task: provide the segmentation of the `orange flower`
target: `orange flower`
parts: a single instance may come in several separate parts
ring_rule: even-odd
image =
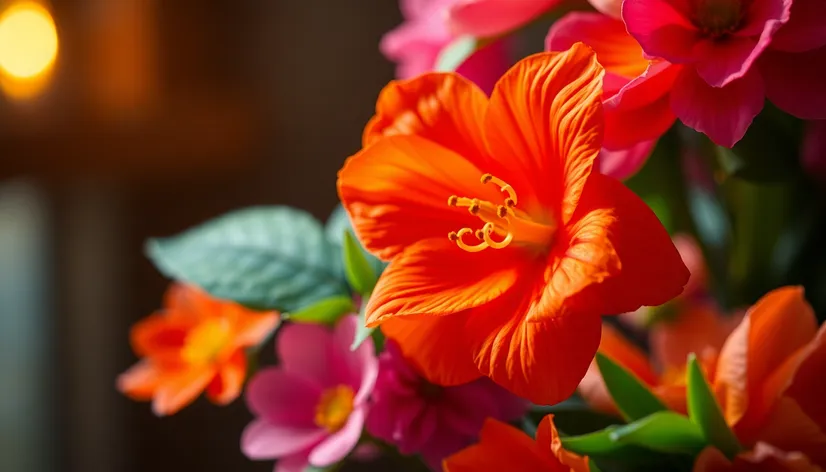
[[[365,312],[368,326],[380,325],[431,382],[443,385],[462,384],[484,375],[534,403],[553,404],[571,395],[585,372],[599,344],[601,314],[616,314],[665,302],[679,294],[689,275],[664,228],[645,204],[618,181],[591,171],[600,148],[603,127],[601,97],[603,71],[591,49],[578,43],[566,52],[536,54],[520,61],[499,80],[490,98],[460,75],[433,73],[387,85],[379,97],[376,115],[365,128],[363,149],[348,160],[339,174],[338,191],[363,245],[382,259],[392,261],[377,284]]]
[[[228,404],[240,395],[246,375],[246,355],[244,349],[261,343],[276,327],[280,316],[274,312],[259,313],[251,311],[237,304],[212,298],[198,288],[181,284],[173,284],[166,294],[165,309],[142,320],[132,327],[131,342],[134,352],[143,359],[119,377],[117,382],[119,390],[134,400],[152,400],[153,411],[158,415],[168,415],[176,412],[193,401],[206,389],[208,399],[217,404]]]
[[[605,324],[599,348],[600,352],[631,372],[672,410],[686,413],[686,394],[685,373],[688,353],[697,353],[702,366],[707,373],[713,370],[720,349],[734,326],[731,319],[723,317],[713,306],[703,303],[686,303],[676,305],[683,310],[673,321],[658,323],[650,332],[652,354],[650,361],[648,355],[622,335],[617,329]],[[616,407],[606,388],[598,367],[594,361],[579,386],[580,395],[594,408],[609,413],[617,413]]]
[[[710,447],[705,449],[698,457],[694,466],[694,472],[822,472],[823,469],[811,463],[806,456],[798,452],[788,453],[764,443],[757,443],[754,449],[740,454],[730,461],[718,450]]]
[[[792,458],[802,455],[819,467],[826,467],[826,391],[823,375],[826,370],[826,328],[819,329],[812,308],[805,300],[802,287],[785,287],[773,291],[766,295],[751,308],[742,322],[728,338],[721,352],[713,380],[713,386],[722,407],[725,418],[743,445],[757,453],[761,443],[792,454]],[[771,470],[815,470],[791,468]]]
[[[444,472],[473,472],[496,471],[545,472],[589,472],[589,460],[563,449],[560,438],[553,422],[553,415],[548,415],[540,423],[535,441],[531,440],[525,433],[507,424],[491,419],[486,420],[480,435],[480,442],[454,454],[443,461]]]

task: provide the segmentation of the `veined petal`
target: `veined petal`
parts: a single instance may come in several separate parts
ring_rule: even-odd
[[[515,187],[526,183],[534,202],[527,202],[526,209],[530,214],[532,204],[551,209],[560,217],[562,224],[566,224],[575,210],[583,187],[601,147],[603,130],[601,101],[603,69],[592,50],[579,42],[566,52],[536,54],[520,61],[498,82],[492,94],[485,122],[485,136],[490,154],[512,166],[512,171],[502,178]]]
[[[560,435],[554,424],[553,415],[549,414],[542,419],[538,427],[536,435],[536,442],[539,449],[547,451],[549,448],[553,454],[561,464],[570,468],[568,472],[587,472],[590,470],[588,458],[577,455],[564,449]]]
[[[441,316],[415,315],[389,319],[382,323],[381,328],[386,337],[396,342],[406,359],[414,365],[419,373],[429,381],[437,385],[450,386],[460,385],[474,380],[482,376],[472,360],[471,348],[465,335],[465,326],[470,313],[460,313],[455,315]]]
[[[817,328],[816,320],[811,307],[804,299],[802,287],[784,287],[770,292],[753,305],[742,322],[731,334],[722,349],[716,370],[715,387],[729,425],[735,425],[748,415],[751,420],[764,416],[772,405],[759,405],[760,390],[770,375],[798,350],[814,338]]]
[[[759,69],[765,84],[765,93],[767,98],[779,108],[788,113],[802,119],[826,119],[826,86],[822,78],[826,75],[826,46],[800,53],[786,53],[774,51],[766,51],[761,57]]]
[[[611,315],[634,311],[642,306],[655,306],[665,303],[680,294],[689,277],[689,273],[671,239],[665,229],[652,211],[643,201],[617,180],[594,172],[586,187],[575,221],[602,209],[612,209],[614,221],[610,227],[610,243],[615,250],[621,266],[619,274],[605,279],[601,284],[594,284],[578,293],[569,303],[587,312]]]
[[[390,136],[378,140],[348,160],[339,172],[338,183],[339,196],[352,221],[356,234],[364,246],[379,257],[388,260],[415,242],[429,238],[447,239],[447,234],[463,227],[477,228],[480,220],[467,212],[448,206],[448,200],[451,195],[470,196],[491,201],[501,200],[501,195],[494,186],[481,184],[480,178],[486,171],[480,170],[463,157],[446,148],[419,136]]]
[[[627,27],[628,32],[638,41],[648,56],[663,58],[673,63],[682,63],[691,62],[697,58],[695,48],[701,37],[697,29],[684,14],[684,12],[677,8],[669,0],[624,0],[622,7],[622,17]]]
[[[675,82],[671,95],[671,108],[684,124],[705,134],[718,145],[731,147],[742,138],[753,120],[763,107],[765,91],[764,83],[760,75],[754,71],[722,88],[711,87],[690,68],[684,68]]]
[[[392,261],[380,278],[367,305],[365,318],[368,326],[376,326],[389,317],[420,314],[432,316],[450,315],[487,303],[501,295],[515,284],[519,273],[530,261],[529,254],[524,254],[516,248],[510,248],[472,253],[461,249],[445,237],[440,239],[423,240],[409,247]]]
[[[412,135],[427,139],[459,154],[483,169],[490,162],[483,139],[482,124],[488,101],[487,97],[475,84],[455,73],[428,73],[412,79],[391,82],[380,92],[376,107],[376,114],[364,129],[362,146],[366,147],[385,136]]]
[[[492,419],[487,419],[482,428],[479,443],[464,449],[446,458],[443,464],[445,472],[473,472],[482,470],[501,471],[509,470],[530,471],[559,471],[564,470],[551,454],[550,447],[546,451],[523,432],[505,423]]]
[[[530,290],[514,290],[507,295],[484,307],[473,310],[468,317],[465,332],[473,348],[474,359],[479,370],[500,385],[514,393],[537,404],[556,404],[572,394],[585,374],[599,344],[601,319],[596,313],[574,313],[544,316],[538,321],[532,322],[517,314],[526,313],[531,302]]]
[[[604,67],[607,74],[615,74],[630,80],[640,75],[647,69],[649,62],[643,55],[643,50],[637,41],[627,33],[625,26],[622,21],[599,13],[581,12],[573,12],[567,14],[552,25],[545,40],[546,51],[565,51],[578,42],[582,42],[594,50],[600,64]]]
[[[461,35],[465,34],[480,37],[487,37],[499,35],[527,23],[537,16],[559,4],[563,0],[458,0],[448,11],[448,23],[454,34]]]
[[[821,0],[793,0],[788,20],[775,34],[772,39],[771,48],[778,51],[797,52],[802,52],[826,46],[826,28],[822,25],[826,24],[826,3]]]

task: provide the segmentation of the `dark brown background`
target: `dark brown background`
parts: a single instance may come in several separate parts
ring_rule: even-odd
[[[41,465],[16,472],[48,470],[87,472],[108,471],[271,471],[270,462],[253,463],[242,457],[237,443],[249,416],[242,401],[219,409],[202,400],[171,418],[155,418],[146,404],[134,404],[114,391],[114,378],[134,361],[128,345],[128,326],[158,307],[166,282],[142,255],[142,245],[147,237],[168,235],[232,209],[255,204],[287,204],[304,208],[323,219],[336,204],[335,177],[344,158],[359,148],[361,129],[371,114],[378,91],[392,77],[393,68],[377,51],[380,36],[401,21],[395,0],[52,0],[51,5],[59,31],[61,49],[52,84],[43,96],[29,102],[0,102],[0,186],[21,180],[41,197],[47,217],[48,315],[41,334],[48,368],[30,374],[45,386],[41,412],[20,415],[37,422],[45,433],[39,442],[8,447],[35,448]]]

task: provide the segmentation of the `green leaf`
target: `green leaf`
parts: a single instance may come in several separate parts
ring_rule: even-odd
[[[576,436],[561,437],[561,442],[566,450],[582,455],[601,457],[614,457],[627,449],[626,445],[618,443],[611,438],[611,433],[620,426],[612,425],[600,431]]]
[[[320,224],[309,213],[283,206],[254,207],[233,212],[202,224],[173,237],[148,240],[145,252],[160,271],[168,277],[198,285],[216,297],[232,300],[255,308],[296,311],[319,300],[349,293],[342,276],[341,259],[326,237]]]
[[[378,279],[378,274],[374,271],[369,262],[365,257],[361,247],[349,231],[345,231],[344,235],[343,254],[345,273],[348,281],[355,291],[363,296],[371,293]]]
[[[342,316],[348,313],[352,313],[356,311],[352,298],[348,296],[334,296],[320,301],[296,312],[289,314],[289,319],[295,321],[307,323],[333,324]]]
[[[711,390],[694,354],[691,354],[688,361],[687,378],[687,406],[689,417],[693,423],[697,425],[708,443],[714,446],[731,459],[741,451],[742,447],[724,419],[721,409]]]
[[[598,467],[594,461],[590,461],[590,459],[588,463],[590,472],[601,472],[600,468]]]
[[[601,353],[597,353],[596,361],[608,390],[623,417],[628,421],[636,420],[657,412],[667,410],[666,406],[635,376],[623,367]]]
[[[615,428],[609,434],[611,440],[623,444],[641,446],[645,448],[660,452],[678,454],[696,455],[707,445],[702,433],[698,426],[686,417],[677,413],[666,411],[660,411],[627,425]]]
[[[344,238],[345,231],[354,231],[348,215],[343,206],[339,205],[331,214],[328,219],[325,227],[325,231],[328,239],[340,252],[343,252]],[[361,249],[362,253],[376,274],[381,274],[386,266],[386,264],[362,248]],[[343,271],[341,277],[345,277]]]
[[[365,311],[369,294],[363,300],[361,309],[359,311],[359,318],[355,338],[351,346],[351,350],[355,350],[365,341],[371,337],[375,329],[366,327],[365,322]]]
[[[469,57],[476,51],[479,45],[479,41],[474,37],[465,35],[457,38],[447,45],[441,52],[437,58],[434,70],[441,72],[449,72],[454,71]]]

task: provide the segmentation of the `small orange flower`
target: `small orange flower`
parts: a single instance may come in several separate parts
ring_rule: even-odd
[[[377,112],[364,131],[364,149],[348,160],[339,174],[338,192],[363,246],[390,263],[377,285],[365,311],[368,326],[381,326],[429,381],[443,385],[459,385],[484,375],[517,394],[540,404],[557,403],[573,393],[599,345],[601,314],[617,314],[664,303],[680,293],[689,275],[663,226],[643,202],[619,182],[591,170],[601,147],[603,128],[601,96],[603,71],[590,48],[578,43],[566,52],[537,54],[522,60],[499,80],[490,98],[458,74],[433,73],[388,85],[379,96]]]
[[[507,424],[491,419],[486,420],[481,432],[479,443],[468,447],[446,458],[443,463],[444,472],[481,472],[492,471],[549,472],[586,472],[590,471],[588,458],[579,456],[563,449],[561,441],[553,422],[553,415],[548,415],[540,422],[535,442],[523,432]]]
[[[143,359],[119,377],[117,383],[119,390],[131,398],[139,401],[152,400],[153,411],[158,415],[168,415],[176,412],[193,401],[206,389],[208,399],[217,404],[228,404],[240,395],[246,376],[246,349],[260,343],[278,326],[279,316],[276,312],[254,312],[232,302],[214,299],[195,287],[176,283],[171,286],[166,295],[165,309],[142,320],[133,326],[131,333],[131,344],[136,354]]]

